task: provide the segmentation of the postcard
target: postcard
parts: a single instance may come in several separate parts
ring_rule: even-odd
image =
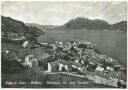
[[[1,4],[1,87],[4,88],[127,88],[127,1],[3,1]]]

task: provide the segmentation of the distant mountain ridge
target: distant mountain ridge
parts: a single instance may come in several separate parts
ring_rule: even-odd
[[[76,18],[69,21],[63,25],[59,26],[55,25],[41,25],[33,23],[26,23],[27,26],[34,26],[39,28],[43,30],[43,29],[48,30],[116,30],[123,31],[127,31],[127,21],[122,21],[114,24],[110,24],[106,21],[105,20],[97,19],[92,20],[87,18],[79,17]]]
[[[42,25],[34,23],[25,23],[26,26],[33,26],[43,30],[52,30],[57,28],[59,26],[57,25]]]
[[[78,18],[73,19],[61,26],[56,29],[64,29],[69,30],[67,29],[72,30],[79,30],[83,29],[90,30],[106,30],[104,29],[111,30],[115,30],[126,31],[127,29],[127,21],[122,21],[118,23],[112,24],[112,25],[107,22],[108,21],[97,19],[91,20],[91,19],[80,17],[76,17]]]

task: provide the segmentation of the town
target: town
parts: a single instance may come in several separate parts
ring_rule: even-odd
[[[39,56],[33,55],[34,54],[26,55],[23,61],[19,58],[16,58],[17,61],[21,63],[24,67],[28,69],[32,69],[36,66],[38,66],[41,71],[49,73],[58,73],[73,74],[79,76],[77,77],[82,76],[89,79],[89,80],[93,80],[93,82],[98,84],[102,84],[119,88],[126,88],[126,84],[127,84],[126,80],[127,76],[127,72],[125,68],[115,59],[101,53],[96,49],[95,45],[88,41],[80,41],[82,42],[76,41],[53,41],[37,43],[33,43],[28,41],[25,41],[22,45],[22,47],[26,50],[34,50],[34,51],[38,50],[42,50],[41,53],[44,53]],[[3,49],[2,52],[4,54],[7,56],[10,52],[8,49]],[[19,69],[19,65],[17,69],[16,65],[14,68],[10,67],[13,71],[14,70]]]

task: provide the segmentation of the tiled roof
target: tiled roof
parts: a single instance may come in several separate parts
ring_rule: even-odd
[[[111,77],[110,76],[110,74],[108,73],[103,72],[99,71],[96,71],[95,74],[96,75],[107,78]]]
[[[77,67],[82,67],[82,64],[74,62],[70,62],[71,65],[75,65]]]
[[[57,61],[52,62],[48,63],[52,66],[58,66],[59,65]]]
[[[63,64],[66,65],[75,65],[77,67],[82,67],[82,64],[71,61],[61,60],[62,59],[58,60],[58,62]]]
[[[58,63],[61,63],[65,65],[70,65],[69,61],[60,59],[59,58]]]

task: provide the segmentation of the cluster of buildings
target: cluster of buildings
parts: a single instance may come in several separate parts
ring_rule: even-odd
[[[120,82],[120,87],[125,87],[126,85],[126,79],[127,77],[126,72],[123,67],[122,65],[121,65],[114,59],[105,55],[101,55],[101,54],[95,52],[94,45],[89,42],[64,42],[56,41],[56,42],[48,44],[49,43],[43,43],[43,45],[48,45],[53,46],[53,50],[55,51],[55,54],[59,53],[60,57],[56,58],[57,59],[53,62],[49,62],[48,65],[48,72],[61,72],[65,71],[70,73],[75,72],[77,72],[79,74],[84,74],[85,76],[86,77],[94,81],[95,83],[107,85],[117,87],[119,87],[118,82]],[[70,58],[71,59],[67,58],[69,60],[65,60],[67,59],[63,57],[67,56],[66,55],[70,57]]]
[[[86,79],[87,78],[94,81],[95,83],[107,85],[117,87],[126,87],[127,73],[126,69],[119,63],[115,59],[102,54],[97,53],[95,50],[95,45],[89,42],[90,41],[77,42],[73,42],[75,41],[67,42],[56,41],[52,42],[48,42],[42,43],[34,46],[42,47],[48,51],[49,49],[50,53],[45,55],[41,58],[43,62],[44,61],[46,60],[43,60],[51,56],[55,57],[52,59],[54,60],[50,60],[48,59],[45,63],[41,64],[40,63],[38,59],[37,59],[32,55],[28,55],[26,56],[24,61],[22,64],[25,66],[29,66],[30,69],[33,65],[34,64],[40,67],[40,66],[46,69],[42,69],[45,70],[49,72],[63,72],[74,73],[74,72],[78,75],[84,75]],[[22,46],[25,48],[29,46],[30,44],[30,42],[29,41],[25,41]],[[6,50],[4,51],[7,53],[10,51]],[[45,65],[44,67],[42,66]],[[52,51],[52,55],[51,53]]]
[[[22,34],[24,33],[19,33],[19,34],[11,32],[8,32],[7,35],[10,40],[14,41],[25,40],[27,38]],[[4,36],[4,33],[2,33],[2,36]]]
[[[25,61],[23,63],[24,66],[29,66],[29,68],[31,68],[33,64],[38,65],[38,60],[36,58],[35,59],[33,55],[28,55],[25,57]]]

